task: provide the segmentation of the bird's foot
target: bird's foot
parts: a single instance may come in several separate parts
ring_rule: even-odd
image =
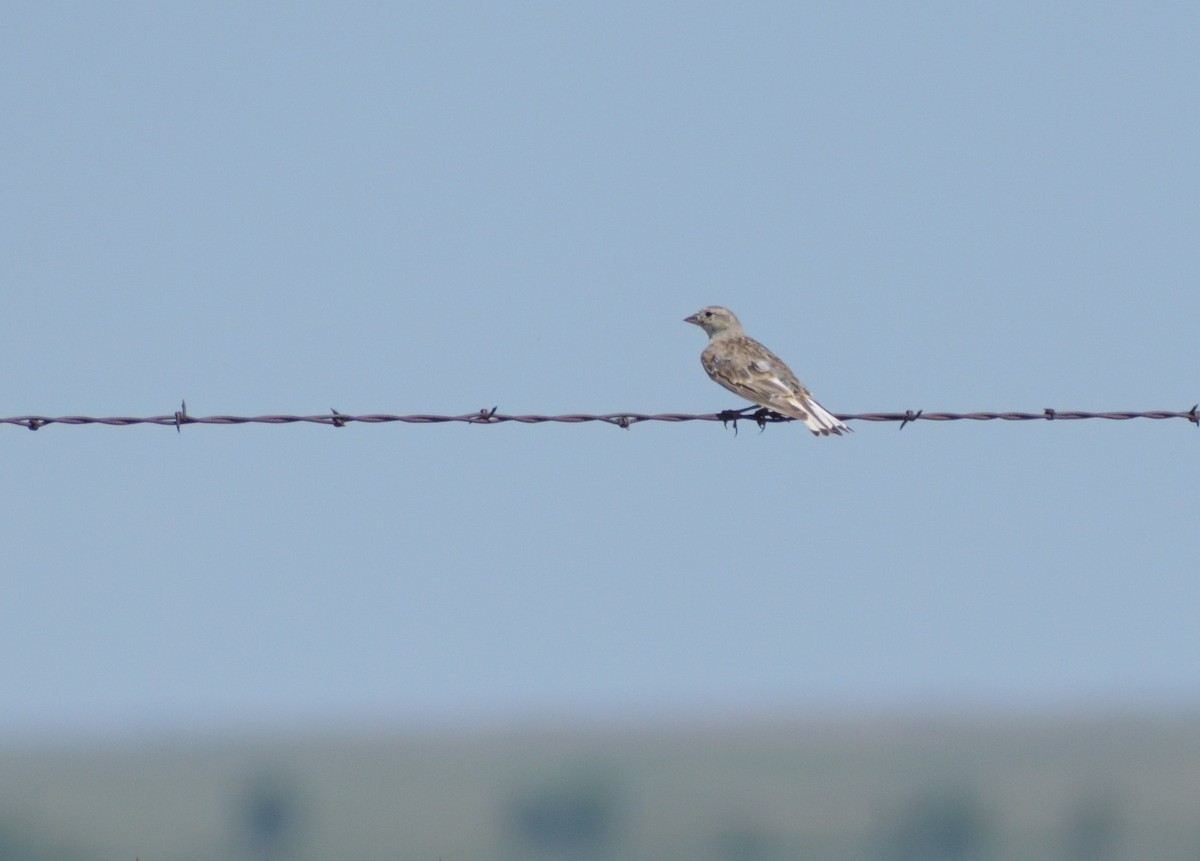
[[[744,409],[732,409],[721,411],[718,415],[723,424],[723,427],[728,428],[730,421],[732,423],[735,436],[737,435],[738,427],[737,423],[740,418],[744,418]]]

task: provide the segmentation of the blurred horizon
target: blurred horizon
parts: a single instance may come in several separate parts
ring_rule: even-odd
[[[0,847],[15,861],[118,857],[348,859],[383,857],[629,859],[674,857],[735,861],[815,855],[824,859],[987,858],[1088,859],[1191,858],[1200,844],[1191,790],[1200,779],[1200,714],[1184,719],[1116,718],[883,720],[733,723],[588,730],[574,724],[507,731],[349,734],[266,734],[151,741],[64,751],[0,752]]]

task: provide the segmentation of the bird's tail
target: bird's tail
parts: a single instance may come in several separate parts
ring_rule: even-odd
[[[810,397],[805,399],[805,405],[807,409],[808,417],[803,420],[805,424],[814,435],[839,435],[852,432],[852,429]]]

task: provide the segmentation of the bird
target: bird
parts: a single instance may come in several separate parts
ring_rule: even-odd
[[[733,312],[722,306],[707,306],[683,321],[699,326],[709,335],[710,340],[701,355],[701,363],[711,379],[732,392],[765,408],[802,421],[814,435],[828,436],[852,432],[850,428],[819,404],[808,389],[784,362],[762,344],[745,334],[741,323]]]

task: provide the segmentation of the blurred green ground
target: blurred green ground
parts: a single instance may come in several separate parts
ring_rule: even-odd
[[[236,736],[0,749],[0,858],[4,861],[251,861],[376,861],[380,859],[701,861],[1017,859],[1081,861],[1200,859],[1200,717],[1039,719],[870,719],[581,730],[547,724],[523,730]]]

